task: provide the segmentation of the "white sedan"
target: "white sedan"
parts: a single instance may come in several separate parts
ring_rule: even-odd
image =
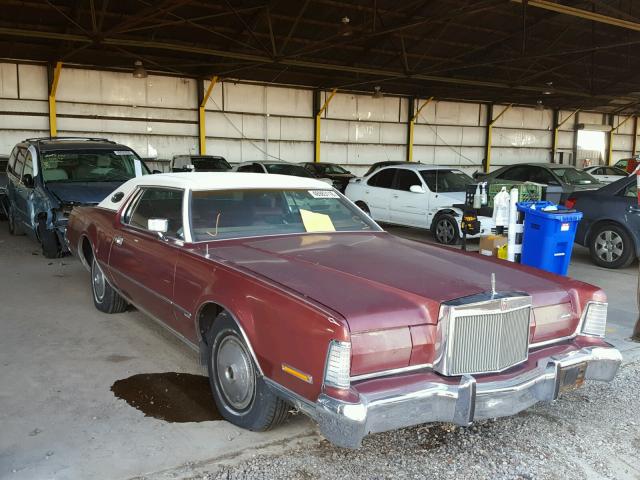
[[[594,177],[601,182],[606,183],[610,183],[618,180],[621,178],[628,176],[627,172],[617,167],[607,166],[592,166],[584,169],[584,171],[588,173]]]
[[[473,183],[472,178],[460,170],[453,168],[408,163],[404,165],[395,165],[382,168],[364,177],[351,180],[346,189],[345,195],[376,221],[393,224],[429,229],[440,244],[456,244],[461,236],[462,209],[453,206],[465,203],[466,185]],[[480,216],[481,226],[480,234],[489,234],[493,223],[491,218]]]

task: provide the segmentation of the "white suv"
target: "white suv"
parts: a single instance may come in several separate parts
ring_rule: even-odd
[[[351,180],[346,189],[345,195],[376,221],[426,229],[430,229],[438,242],[444,244],[456,244],[461,236],[460,224],[462,217],[462,210],[453,206],[465,203],[466,185],[473,183],[473,179],[460,170],[453,168],[409,163],[405,165],[397,165],[381,168],[364,177]],[[489,234],[493,223],[491,218],[481,217],[481,234]]]

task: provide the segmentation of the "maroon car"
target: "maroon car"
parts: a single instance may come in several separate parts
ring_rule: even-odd
[[[95,307],[106,313],[122,312],[130,303],[162,323],[200,352],[207,365],[213,395],[220,412],[229,422],[253,430],[265,430],[283,421],[292,405],[316,420],[327,439],[340,446],[358,447],[365,435],[438,420],[468,426],[475,420],[512,415],[540,401],[555,400],[563,391],[581,386],[585,379],[611,381],[621,362],[620,353],[604,341],[607,310],[605,294],[596,287],[549,273],[469,253],[403,240],[382,231],[374,222],[328,184],[309,178],[229,173],[173,173],[133,178],[98,206],[73,209],[66,234],[70,249],[90,269]]]

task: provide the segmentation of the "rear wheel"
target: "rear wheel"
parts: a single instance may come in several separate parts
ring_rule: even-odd
[[[453,245],[458,243],[459,237],[458,223],[454,217],[448,214],[442,214],[436,218],[434,227],[433,228],[433,234],[437,242],[446,245]]]
[[[597,226],[590,236],[589,248],[592,259],[596,264],[602,267],[615,269],[629,266],[635,258],[634,254],[635,250],[633,242],[628,233],[621,227],[612,223]]]
[[[246,344],[236,323],[227,312],[221,312],[207,333],[207,363],[210,384],[215,402],[220,413],[226,420],[240,427],[255,431],[264,431],[279,425],[288,417],[289,405],[273,393],[259,373]]]
[[[40,218],[37,228],[43,254],[47,258],[57,258],[61,256],[61,250],[57,236],[55,231],[48,229],[44,220]]]
[[[94,304],[97,309],[105,313],[120,313],[126,310],[127,303],[123,297],[118,294],[108,282],[100,266],[94,257],[92,261],[91,270],[91,282]]]

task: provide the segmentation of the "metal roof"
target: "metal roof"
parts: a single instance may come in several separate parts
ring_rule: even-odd
[[[58,0],[3,0],[0,22],[0,50],[5,58],[33,60],[132,70],[134,60],[141,59],[150,71],[205,78],[214,74],[229,78],[321,88],[372,92],[379,85],[382,93],[442,98],[544,105],[550,107],[595,109],[606,112],[636,112],[640,111],[640,4],[635,0],[434,0],[234,0],[216,1],[194,0],[139,0],[126,2]]]

